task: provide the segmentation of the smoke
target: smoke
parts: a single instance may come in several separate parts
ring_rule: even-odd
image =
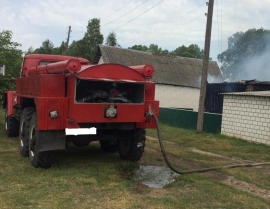
[[[249,80],[256,79],[260,81],[270,81],[270,47],[267,48],[267,49],[263,51],[260,55],[252,56],[254,57],[244,59],[240,65],[238,67],[238,79],[241,80]]]
[[[222,83],[223,81],[222,77],[220,76],[214,76],[210,74],[208,74],[207,78],[207,82],[210,83]],[[197,80],[198,84],[198,87],[202,86],[201,85],[201,80],[202,76],[200,75]]]
[[[213,76],[209,74],[208,75],[207,79],[208,83],[221,83],[222,81],[222,80],[221,76]]]

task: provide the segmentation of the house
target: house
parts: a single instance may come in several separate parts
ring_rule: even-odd
[[[237,137],[246,140],[259,143],[270,145],[270,91],[255,91],[251,92],[242,92],[228,93],[224,93],[222,121],[221,130],[221,134]]]
[[[106,46],[100,44],[93,64],[114,63],[129,66],[150,64],[154,67],[155,73],[152,80],[156,81],[156,100],[160,100],[160,107],[173,108],[188,109],[197,111],[199,102],[200,88],[203,60],[199,59],[179,57],[170,55],[162,55],[126,49]],[[221,82],[223,79],[219,68],[216,62],[210,60],[209,64],[208,75],[208,79],[215,80],[216,83]]]

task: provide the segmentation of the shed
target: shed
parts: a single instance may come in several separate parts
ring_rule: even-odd
[[[129,66],[150,64],[154,67],[155,71],[153,79],[156,83],[156,99],[160,101],[160,106],[162,107],[198,110],[201,76],[203,60],[199,59],[180,57],[177,56],[156,54],[128,49],[100,45],[94,60],[94,64],[111,63],[115,63]],[[216,62],[209,61],[208,79],[215,80],[215,82],[222,82],[223,78],[220,70]]]
[[[235,82],[214,83],[211,83],[207,85],[206,95],[205,102],[205,110],[206,112],[217,113],[221,114],[222,113],[223,103],[223,94],[221,93],[240,92],[259,91],[263,91],[270,90],[270,82],[268,81],[260,81],[253,79],[255,80],[243,80]]]
[[[270,145],[270,91],[258,91],[254,92],[244,92],[228,93],[224,93],[223,110],[222,119],[221,134],[237,137],[246,140],[259,143]]]

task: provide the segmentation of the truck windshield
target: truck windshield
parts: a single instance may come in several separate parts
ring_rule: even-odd
[[[45,65],[50,64],[55,62],[43,61],[42,61],[38,63],[40,64],[38,65]]]

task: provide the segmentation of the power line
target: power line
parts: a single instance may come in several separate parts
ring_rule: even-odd
[[[127,4],[126,4],[112,13],[100,19],[105,19],[110,16],[114,14],[126,6],[134,0],[129,1]]]
[[[200,6],[190,11],[183,15],[178,18],[176,18],[172,21],[171,22],[171,23],[164,25],[166,26],[161,27],[154,31],[150,33],[147,33],[146,37],[147,36],[148,36],[160,30],[160,29],[164,29],[163,28],[168,26],[172,24],[176,21],[184,17],[198,9],[204,5],[206,4],[201,4]],[[145,37],[146,36],[143,36],[139,38],[131,41],[125,44],[129,44],[133,42],[141,39]]]
[[[120,26],[114,29],[112,30],[114,30],[118,29],[131,22],[138,18],[147,12],[152,9],[163,1],[164,0],[159,1],[157,4],[156,4],[141,14],[131,20]]]
[[[143,3],[139,4],[135,7],[129,11],[125,13],[121,16],[101,26],[101,27],[105,26],[119,19],[128,14],[134,10],[138,7],[146,3],[148,0],[145,0]]]
[[[193,19],[185,23],[180,25],[180,27],[185,25],[199,18],[200,17],[205,15],[206,14],[202,14]],[[152,40],[155,39],[159,38],[171,32],[171,31],[175,31],[173,30],[180,28],[178,27],[173,29],[169,31],[168,31],[165,33],[157,37],[152,39]]]
[[[217,30],[218,42],[218,46],[219,54],[221,54],[220,41],[219,25],[219,13],[218,12],[219,8],[217,3],[217,10],[216,8],[217,18]]]
[[[223,49],[222,48],[222,11],[223,7],[222,0],[221,1],[221,53]]]
[[[62,42],[66,33],[66,29],[60,34],[62,35],[59,35],[57,39],[54,40],[58,40],[54,43],[56,43],[60,42],[59,46],[60,45],[61,45]],[[60,41],[59,42],[59,40],[60,40]]]

